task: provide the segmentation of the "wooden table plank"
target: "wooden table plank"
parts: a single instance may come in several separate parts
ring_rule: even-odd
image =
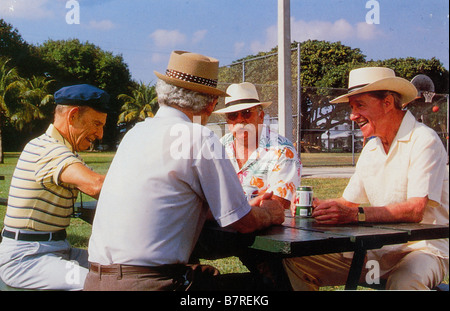
[[[374,228],[389,229],[403,231],[407,232],[409,241],[436,239],[447,238],[449,237],[449,226],[443,225],[428,224],[418,223],[394,223],[390,224],[365,224]]]
[[[327,233],[317,232],[282,226],[274,226],[256,234],[250,248],[273,253],[277,253],[286,257],[310,255],[315,255],[333,252],[340,252],[352,247],[352,242],[348,236],[338,235]]]
[[[381,228],[370,226],[362,226],[358,224],[336,225],[338,226],[323,225],[319,224],[312,218],[290,217],[286,217],[285,221],[282,225],[286,227],[295,228],[308,231],[319,232],[326,234],[338,235],[342,236],[349,237],[351,242],[363,243],[363,246],[368,249],[379,248],[387,244],[394,244],[405,243],[410,239],[408,232],[404,230],[400,230],[393,228]]]

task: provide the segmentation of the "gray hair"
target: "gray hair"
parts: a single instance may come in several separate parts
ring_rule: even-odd
[[[195,113],[199,112],[205,109],[207,105],[214,101],[218,97],[214,95],[205,94],[190,90],[184,88],[169,84],[159,79],[155,87],[158,97],[158,102],[160,105],[171,106],[177,106],[181,108],[191,110]]]
[[[84,114],[90,108],[87,106],[77,106],[71,105],[57,104],[55,108],[54,117],[57,118],[62,117],[71,109],[75,107],[78,107],[80,116]]]
[[[400,94],[393,91],[383,90],[381,91],[376,91],[368,92],[371,96],[376,98],[380,100],[384,100],[387,96],[392,95],[394,99],[394,105],[396,109],[401,110],[402,110],[402,98]]]

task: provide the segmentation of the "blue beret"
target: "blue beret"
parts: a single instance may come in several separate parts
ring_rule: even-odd
[[[81,85],[76,85],[64,87],[57,91],[55,93],[54,97],[56,104],[71,105],[84,106],[88,106],[100,112],[107,113],[110,109],[108,105],[110,97],[108,93],[98,88],[88,84],[79,84]]]

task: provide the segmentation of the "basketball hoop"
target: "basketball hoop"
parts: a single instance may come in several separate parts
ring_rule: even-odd
[[[432,103],[432,100],[435,95],[435,92],[427,91],[423,91],[422,94],[423,95],[425,99],[425,103]]]

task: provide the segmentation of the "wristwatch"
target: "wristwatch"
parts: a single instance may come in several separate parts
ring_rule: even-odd
[[[366,217],[363,207],[358,207],[358,212],[357,217],[358,223],[361,223],[366,221]]]

